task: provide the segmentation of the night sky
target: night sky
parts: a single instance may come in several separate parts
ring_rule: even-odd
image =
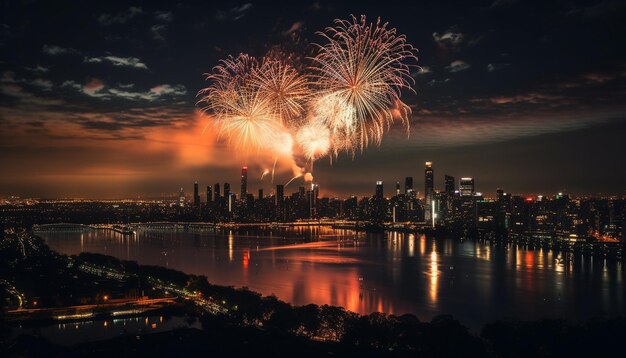
[[[206,85],[203,76],[224,57],[244,52],[260,57],[276,46],[307,56],[313,42],[322,40],[316,33],[340,18],[363,14],[373,21],[378,17],[397,28],[418,51],[420,69],[413,72],[416,93],[405,92],[402,97],[413,109],[409,137],[402,126],[392,128],[379,147],[373,146],[361,153],[317,160],[313,173],[323,195],[372,195],[376,179],[385,181],[385,195],[392,195],[396,182],[413,175],[417,190],[423,191],[424,160],[434,161],[436,189],[443,189],[443,174],[475,177],[477,190],[492,196],[498,186],[512,193],[624,194],[626,187],[626,10],[625,2],[536,1],[499,0],[479,2],[414,1],[342,2],[311,1],[267,2],[124,2],[2,1],[0,20],[0,196],[110,198],[171,195],[182,186],[190,193],[195,179],[203,186],[228,180],[237,192],[240,166],[250,166],[250,192],[262,186],[269,194],[273,185],[286,182],[292,176],[290,165],[278,163],[275,184],[259,179],[268,162],[252,153],[238,153],[210,134],[201,134],[207,120],[198,114],[196,93]],[[301,180],[285,191],[295,191]]]

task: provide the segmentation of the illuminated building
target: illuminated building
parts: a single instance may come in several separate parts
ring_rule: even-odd
[[[474,179],[470,177],[464,177],[460,179],[460,184],[459,188],[460,192],[460,196],[465,197],[469,197],[473,196],[474,192]]]
[[[179,194],[179,205],[180,207],[184,207],[185,205],[185,196],[183,188],[181,187]]]
[[[400,182],[396,182],[396,196],[399,196],[400,194]]]
[[[433,204],[434,196],[433,198],[434,190],[434,173],[432,165],[432,162],[425,162],[425,189],[424,196],[425,200],[424,204],[424,216],[426,222],[431,222],[433,218]]]
[[[405,195],[411,195],[413,192],[413,177],[406,177],[405,180]]]
[[[375,198],[378,199],[382,200],[384,196],[383,181],[377,181],[376,184],[375,194]]]
[[[246,197],[247,193],[247,180],[248,176],[247,172],[248,170],[247,166],[243,166],[241,170],[241,188],[240,197],[242,200]]]

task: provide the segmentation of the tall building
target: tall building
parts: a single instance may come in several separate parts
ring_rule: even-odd
[[[384,181],[378,181],[376,182],[375,197],[377,199],[381,199],[384,197],[383,182]]]
[[[179,205],[180,207],[184,207],[185,205],[185,196],[183,188],[181,186],[179,194]]]
[[[276,202],[275,202],[277,218],[279,220],[284,220],[285,216],[285,205],[284,196],[284,185],[277,185],[276,188],[276,198],[275,196]]]
[[[474,179],[470,177],[463,177],[465,178],[461,178],[459,188],[461,197],[469,197],[473,196],[474,192]]]
[[[371,217],[372,223],[378,225],[382,224],[385,220],[386,216],[386,211],[384,194],[383,183],[382,181],[376,181],[376,187],[375,192],[373,200],[373,208]]]
[[[396,182],[396,196],[399,196],[400,194],[400,182]]]
[[[213,193],[212,188],[210,185],[206,187],[206,202],[209,203],[213,201]]]
[[[434,191],[434,172],[432,162],[425,162],[425,193],[424,191],[425,205],[424,211],[425,215],[425,221],[428,222],[432,221],[432,214],[434,195],[433,197]]]
[[[413,177],[406,177],[405,180],[405,195],[410,195],[413,191]]]
[[[444,176],[445,186],[445,191],[446,195],[451,196],[449,197],[453,196],[456,189],[455,181],[455,177],[447,175]]]
[[[309,192],[309,214],[310,218],[315,218],[317,215],[317,205],[319,192],[319,188],[318,184],[311,184],[311,189]]]
[[[227,201],[230,199],[228,199],[231,193],[230,190],[230,184],[228,183],[224,183],[224,196]]]
[[[196,180],[194,183],[194,206],[199,206],[200,204],[199,187],[198,183]]]
[[[214,201],[219,204],[221,194],[220,193],[220,185],[219,183],[215,183],[214,186],[214,196],[215,200]]]
[[[248,173],[247,175],[248,170],[247,166],[243,166],[241,172],[241,193],[240,197],[242,200],[246,198],[247,192],[247,183]]]
[[[258,199],[261,200],[263,199],[263,189],[258,189]]]

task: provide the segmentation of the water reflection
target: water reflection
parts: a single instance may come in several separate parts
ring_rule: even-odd
[[[430,288],[429,290],[431,302],[436,305],[437,298],[439,270],[438,267],[438,255],[436,251],[436,246],[433,241],[433,246],[432,251],[430,255]]]
[[[471,241],[441,240],[410,234],[367,234],[321,227],[300,227],[273,231],[249,230],[220,232],[140,231],[134,239],[104,231],[84,233],[51,233],[43,236],[52,248],[63,253],[75,254],[84,251],[96,252],[153,265],[161,265],[191,273],[206,275],[213,284],[244,286],[267,295],[274,294],[280,298],[298,305],[311,303],[338,305],[359,313],[378,311],[397,314],[414,313],[421,319],[428,319],[438,314],[452,314],[475,329],[487,321],[507,317],[530,319],[544,317],[584,318],[589,316],[625,314],[625,290],[623,283],[624,264],[515,245],[489,245]]]

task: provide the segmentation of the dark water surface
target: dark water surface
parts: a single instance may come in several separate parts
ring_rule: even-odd
[[[135,260],[142,264],[159,265],[189,273],[206,275],[211,283],[239,287],[245,286],[264,295],[274,294],[279,298],[297,305],[312,303],[342,306],[349,310],[365,314],[377,311],[393,314],[413,313],[423,321],[439,314],[451,314],[473,330],[478,330],[485,323],[504,318],[523,319],[555,318],[584,319],[591,317],[611,317],[625,314],[624,264],[597,258],[567,255],[543,249],[532,249],[514,245],[497,246],[469,241],[437,239],[401,233],[367,234],[321,227],[304,227],[291,229],[203,232],[140,230],[135,237],[125,237],[109,231],[40,233],[52,249],[65,254],[92,252],[110,255],[126,260]]]

